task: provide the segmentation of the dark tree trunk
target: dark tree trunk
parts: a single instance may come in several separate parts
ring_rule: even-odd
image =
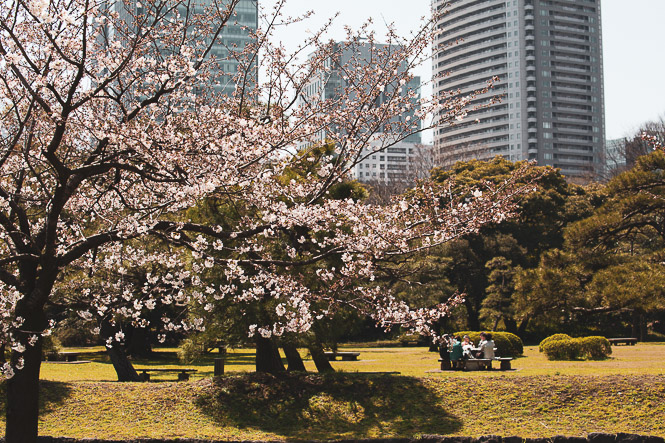
[[[112,347],[107,346],[106,349],[117,375],[119,382],[138,382],[143,381],[142,377],[137,372],[119,343],[114,343]]]
[[[127,355],[133,357],[149,357],[152,353],[150,338],[150,330],[145,328],[135,328],[133,327],[129,329],[128,340],[126,351]]]
[[[109,357],[118,377],[118,381],[123,382],[136,382],[143,381],[133,366],[121,344],[113,340],[112,347],[106,346],[106,350]],[[115,326],[111,325],[108,321],[104,320],[101,323],[100,335],[105,342],[109,337],[113,337],[117,331]]]
[[[307,372],[303,361],[295,345],[291,343],[286,343],[282,346],[286,356],[288,364],[288,368],[287,369],[289,372],[294,371],[298,371]]]
[[[644,341],[646,338],[646,323],[644,313],[637,309],[633,311],[632,336],[638,339],[638,341]]]
[[[323,349],[319,343],[310,346],[309,349],[311,355],[317,369],[319,373],[324,373],[335,372],[327,357],[325,355]]]
[[[256,372],[262,372],[269,373],[274,375],[285,372],[285,368],[281,360],[278,349],[273,340],[269,338],[257,337],[256,342]]]
[[[506,331],[517,335],[518,328],[517,323],[514,319],[511,319],[503,318],[506,329]]]
[[[517,335],[521,338],[525,336],[526,332],[526,330],[530,321],[530,317],[526,317],[519,325],[517,329],[516,334]]]
[[[24,365],[22,370],[15,370],[15,375],[7,381],[7,398],[5,443],[32,443],[37,441],[38,431],[39,403],[39,377],[42,349],[41,338],[36,345],[26,347],[26,351],[21,354],[12,352],[12,362],[15,368],[19,357],[23,357]]]
[[[474,306],[474,302],[470,300],[466,302],[465,301],[465,305],[467,313],[467,324],[468,330],[473,331],[480,331],[480,321],[478,311]]]
[[[47,324],[42,305],[34,301],[41,298],[35,294],[30,294],[19,302],[16,309],[16,315],[25,318],[20,331],[15,331],[15,339],[26,348],[22,354],[12,350],[11,362],[15,375],[7,380],[6,428],[5,443],[36,443],[38,434],[39,400],[39,378],[41,363],[43,338],[38,333],[45,330]],[[29,345],[30,336],[36,336],[37,340],[33,345]],[[35,331],[30,333],[21,331]],[[16,369],[22,365],[22,369]],[[19,362],[22,357],[22,363]]]

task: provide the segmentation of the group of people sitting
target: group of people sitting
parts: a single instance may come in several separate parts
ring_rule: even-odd
[[[475,346],[468,335],[454,337],[447,334],[443,335],[440,345],[440,355],[443,360],[449,359],[453,369],[460,369],[464,367],[463,360],[474,359],[493,359],[495,356],[494,352],[495,344],[490,333],[480,333],[480,340],[477,347]]]

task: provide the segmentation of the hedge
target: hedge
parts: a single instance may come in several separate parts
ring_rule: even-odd
[[[506,332],[489,332],[491,334],[496,346],[496,355],[502,357],[515,357],[523,354],[523,344],[521,339],[514,334]],[[468,335],[473,343],[477,345],[480,340],[480,331],[459,331],[461,332],[456,332],[452,335],[463,337],[464,335]]]
[[[542,341],[539,348],[546,355],[549,360],[569,360],[582,359],[595,360],[607,358],[612,352],[611,346],[608,340],[604,337],[597,336],[573,338],[564,334],[556,334]]]

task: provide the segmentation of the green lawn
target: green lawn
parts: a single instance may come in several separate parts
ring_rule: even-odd
[[[145,383],[116,383],[113,369],[99,349],[81,350],[81,357],[93,361],[85,364],[43,363],[42,370],[44,404],[40,425],[41,435],[115,439],[132,438],[174,438],[178,437],[249,440],[314,438],[321,439],[411,436],[422,434],[462,435],[474,436],[491,434],[524,436],[585,435],[590,432],[629,432],[665,436],[665,344],[640,344],[636,346],[613,347],[612,358],[604,361],[549,362],[538,352],[537,347],[526,347],[524,356],[513,361],[513,372],[436,372],[438,356],[422,348],[387,348],[347,347],[360,352],[360,361],[332,363],[340,373],[323,377],[316,374],[289,375],[278,379],[253,373],[253,352],[249,350],[229,350],[225,377],[212,380],[214,353],[202,362],[185,366],[197,368],[199,372],[188,382],[175,382],[176,374],[152,376],[161,380]],[[151,361],[136,361],[135,366],[179,367],[172,350],[162,349]],[[370,375],[366,373],[393,371],[402,375]],[[313,363],[308,360],[305,366],[313,371]]]

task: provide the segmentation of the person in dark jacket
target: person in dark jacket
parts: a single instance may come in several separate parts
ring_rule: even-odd
[[[462,367],[463,348],[461,342],[461,337],[457,336],[454,339],[450,353],[450,359],[454,368],[461,369]]]

